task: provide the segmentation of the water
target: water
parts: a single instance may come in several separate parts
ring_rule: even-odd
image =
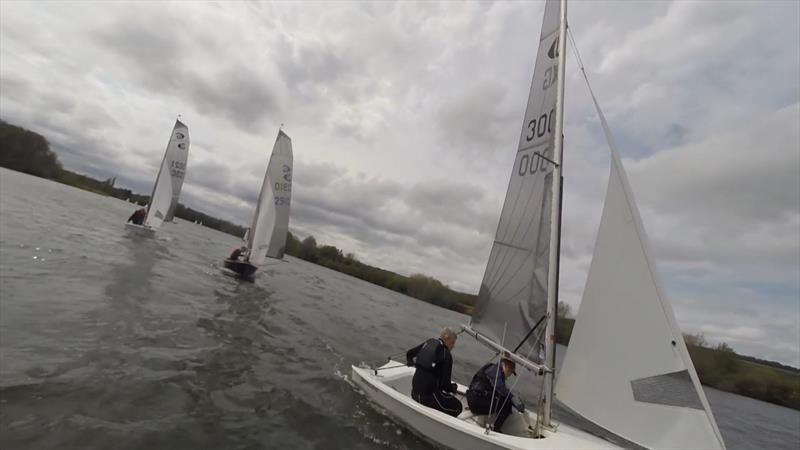
[[[0,168],[0,448],[63,449],[217,448],[222,449],[291,448],[427,448],[431,447],[374,410],[349,380],[350,364],[379,361],[436,334],[442,325],[459,325],[469,318],[293,258],[266,268],[254,284],[242,283],[223,275],[218,264],[240,242],[234,237],[189,223],[165,224],[154,239],[133,235],[121,225],[133,209],[133,205]],[[706,391],[729,449],[796,449],[800,442],[800,412],[715,390]],[[487,350],[463,335],[455,349],[454,376],[463,382],[490,356]]]

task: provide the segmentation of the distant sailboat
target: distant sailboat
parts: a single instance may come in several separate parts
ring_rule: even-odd
[[[443,446],[455,448],[569,449],[616,447],[611,443],[550,418],[555,398],[591,422],[628,441],[649,448],[724,448],[724,443],[698,379],[670,305],[659,280],[631,188],[601,109],[592,95],[611,154],[611,170],[602,218],[581,306],[567,352],[556,383],[555,332],[560,244],[563,130],[563,101],[566,30],[566,0],[547,0],[533,80],[512,174],[473,316],[463,330],[500,355],[504,351],[519,365],[541,377],[542,394],[532,411],[512,412],[499,434],[488,426],[495,420],[466,411],[456,418],[420,405],[409,397],[414,369],[394,360],[379,368],[352,367],[353,380],[380,407],[427,438]],[[459,385],[458,392],[464,394],[466,387]]]
[[[288,228],[290,210],[293,160],[291,138],[279,129],[262,185],[252,224],[245,236],[245,245],[246,249],[241,260],[226,259],[223,265],[245,279],[252,279],[259,266],[268,258],[283,259]]]
[[[173,220],[171,215],[178,200],[185,173],[190,142],[187,126],[177,119],[167,146],[154,186],[144,222],[140,225],[127,222],[126,227],[139,230],[153,232],[161,226],[164,221]]]

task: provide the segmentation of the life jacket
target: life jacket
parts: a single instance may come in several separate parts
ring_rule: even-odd
[[[434,372],[437,368],[438,362],[439,348],[442,344],[439,339],[430,338],[425,342],[415,358],[415,367],[430,372]]]

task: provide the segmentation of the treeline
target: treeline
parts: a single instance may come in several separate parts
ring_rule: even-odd
[[[796,368],[737,354],[728,344],[722,343],[715,346],[709,345],[702,334],[689,334],[684,336],[690,356],[702,384],[721,390],[800,410],[800,371]],[[560,316],[557,320],[557,342],[563,345],[568,345],[574,325],[575,319]]]
[[[363,280],[442,307],[471,315],[477,296],[452,290],[446,285],[434,278],[421,274],[405,276],[360,262],[352,253],[345,254],[335,246],[327,245],[318,245],[314,237],[310,236],[300,241],[290,232],[287,237],[286,253],[313,263],[318,264]]]
[[[0,166],[59,182],[93,192],[98,194],[110,196],[137,204],[142,206],[149,203],[151,197],[134,193],[130,190],[114,187],[112,179],[102,181],[64,169],[58,160],[57,155],[51,151],[48,141],[38,133],[10,124],[0,120]],[[200,221],[204,226],[241,237],[246,229],[240,226],[195,210],[179,203],[175,211],[176,217],[193,222]]]

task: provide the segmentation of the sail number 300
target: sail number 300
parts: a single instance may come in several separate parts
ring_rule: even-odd
[[[536,138],[540,138],[551,131],[554,113],[554,108],[547,114],[543,114],[537,118],[530,120],[528,124],[528,129],[529,133],[526,137],[526,141],[529,142]]]

